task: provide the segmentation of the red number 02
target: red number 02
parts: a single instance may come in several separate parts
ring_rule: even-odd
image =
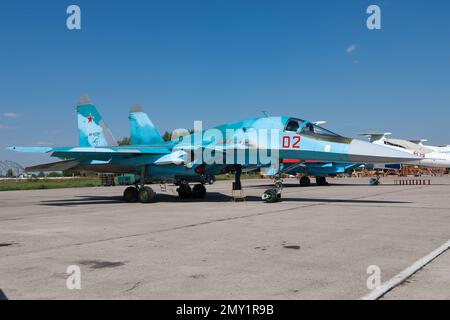
[[[282,148],[288,148],[290,147],[290,143],[291,141],[290,136],[283,136],[282,143]]]
[[[282,143],[282,148],[287,148],[300,149],[300,145],[301,137],[299,136],[293,136],[292,139],[292,146],[291,143],[291,137],[289,136],[283,136]]]
[[[296,149],[300,149],[300,144],[299,146],[301,139],[301,137],[299,136],[294,136],[293,139],[293,143],[292,148]]]

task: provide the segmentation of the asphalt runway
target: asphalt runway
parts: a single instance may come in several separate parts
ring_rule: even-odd
[[[121,201],[122,187],[0,192],[0,299],[219,299],[360,299],[370,292],[367,283],[369,266],[379,266],[382,282],[386,282],[450,239],[450,178],[432,178],[432,186],[395,186],[392,179],[384,179],[382,185],[376,187],[368,185],[368,179],[330,179],[330,186],[300,188],[295,180],[287,180],[282,203],[263,204],[259,197],[271,182],[267,180],[243,180],[247,201],[242,203],[230,202],[231,182],[220,182],[208,187],[208,197],[202,200],[179,200],[171,186],[161,195],[159,185],[153,187],[158,193],[158,202],[153,204],[126,204]],[[450,250],[445,252],[387,294],[382,299],[450,299]],[[81,290],[68,290],[67,285],[67,268],[74,265],[80,268]]]

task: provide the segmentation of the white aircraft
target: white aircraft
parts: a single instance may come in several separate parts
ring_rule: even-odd
[[[427,167],[442,168],[450,168],[450,146],[442,147],[424,145],[425,139],[419,140],[408,140],[387,138],[393,134],[389,133],[365,133],[360,135],[368,137],[372,143],[385,146],[397,150],[405,151],[423,159],[420,160],[408,162],[409,164]]]

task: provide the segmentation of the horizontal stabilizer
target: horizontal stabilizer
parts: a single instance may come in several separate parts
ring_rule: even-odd
[[[76,167],[79,163],[79,161],[73,160],[64,160],[66,161],[62,161],[51,163],[28,167],[24,170],[27,172],[45,172],[58,171],[62,171],[70,169]]]
[[[48,153],[52,151],[53,149],[54,148],[46,147],[18,147],[12,146],[14,147],[8,147],[7,149],[12,151],[24,153]]]
[[[169,149],[161,147],[153,148],[155,147],[139,147],[123,146],[125,147],[105,148],[82,147],[68,148],[57,148],[53,149],[52,156],[61,158],[82,159],[100,160],[119,159],[127,158],[131,156],[146,155],[166,154],[171,153]]]
[[[7,148],[13,151],[20,152],[51,153],[51,156],[63,159],[80,160],[84,161],[87,160],[96,161],[94,160],[103,161],[108,161],[112,159],[125,159],[133,156],[158,155],[171,154],[170,150],[164,147],[149,147],[141,146],[137,147],[127,146],[121,147],[110,147],[99,148],[93,147],[68,147],[46,148],[24,147],[15,147]]]

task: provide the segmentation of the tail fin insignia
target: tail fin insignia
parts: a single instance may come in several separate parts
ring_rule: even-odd
[[[81,98],[77,106],[78,124],[79,146],[82,147],[96,147],[117,146],[117,143],[113,136],[95,107],[88,98]]]

